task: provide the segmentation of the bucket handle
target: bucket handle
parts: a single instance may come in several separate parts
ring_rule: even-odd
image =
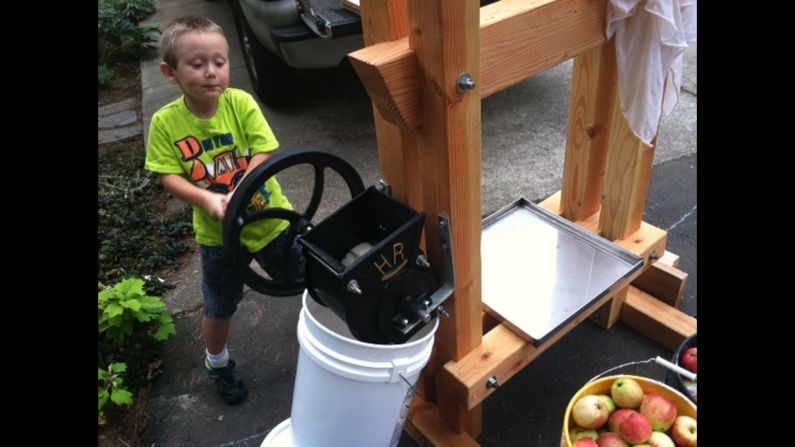
[[[591,378],[587,383],[590,383],[604,375],[614,370],[628,366],[637,365],[654,362],[674,372],[684,376],[690,380],[697,381],[697,375],[685,369],[680,367],[661,357],[657,355],[657,357],[646,360],[629,362],[624,364],[619,365],[604,371]]]
[[[411,383],[409,381],[402,372],[399,372],[398,375],[410,388],[412,392],[418,395],[421,395],[421,391],[417,388]]]

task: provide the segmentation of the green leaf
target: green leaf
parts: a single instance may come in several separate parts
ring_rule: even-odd
[[[143,322],[147,322],[151,320],[153,316],[145,311],[140,311],[135,313],[135,317],[138,321]]]
[[[141,303],[144,308],[151,309],[157,309],[164,308],[165,304],[160,298],[148,296],[146,296],[141,299]]]
[[[106,314],[108,318],[111,318],[122,314],[124,311],[123,307],[118,304],[114,303],[110,303],[106,308],[104,313]]]
[[[110,366],[111,371],[115,373],[121,373],[126,371],[127,367],[126,363],[125,363],[119,362],[121,363],[112,363]]]
[[[171,335],[176,334],[175,327],[173,323],[168,323],[164,324],[161,324],[157,332],[153,336],[156,340],[161,341],[166,340],[170,334]]]
[[[109,396],[109,393],[105,390],[101,388],[98,388],[98,410],[101,410],[105,404]]]
[[[101,381],[105,379],[106,374],[104,370],[100,368],[98,368],[98,380]]]
[[[123,307],[136,311],[139,311],[141,308],[141,303],[139,300],[135,299],[130,299],[121,303]]]
[[[123,405],[131,405],[133,402],[132,393],[124,389],[114,389],[111,395],[111,400],[116,404],[120,406]]]
[[[138,278],[129,278],[122,281],[113,288],[117,289],[123,296],[128,297],[139,295],[137,296],[143,296],[145,295],[143,287],[144,283],[142,279]]]
[[[106,289],[98,293],[98,302],[100,303],[104,303],[114,294],[114,290],[112,289]]]

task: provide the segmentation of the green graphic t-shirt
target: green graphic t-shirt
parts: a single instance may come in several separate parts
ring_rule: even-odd
[[[257,104],[250,94],[238,89],[229,88],[221,95],[215,116],[205,121],[190,113],[183,96],[156,111],[152,119],[148,138],[145,168],[159,174],[179,174],[198,186],[216,192],[225,194],[233,190],[242,177],[252,156],[277,149],[279,145]],[[288,221],[267,219],[245,226],[241,236],[241,242],[251,253],[260,250],[289,226]],[[203,245],[223,246],[222,223],[214,221],[201,207],[193,207],[193,225],[197,242]],[[251,208],[262,209],[266,207],[294,209],[283,193],[276,177],[271,177],[252,198]]]

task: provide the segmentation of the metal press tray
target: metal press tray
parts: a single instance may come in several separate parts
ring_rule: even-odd
[[[597,235],[589,232],[569,221],[545,210],[524,198],[521,198],[484,219],[481,243],[482,301],[487,310],[534,345],[538,346],[587,309],[600,298],[626,285],[627,279],[643,265],[642,258]]]

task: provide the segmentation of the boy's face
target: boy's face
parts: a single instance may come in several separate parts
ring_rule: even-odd
[[[229,47],[224,36],[215,32],[188,32],[177,38],[178,60],[176,69],[160,64],[164,75],[170,82],[178,84],[186,96],[194,100],[200,101],[217,100],[228,86],[230,74],[229,59]]]

